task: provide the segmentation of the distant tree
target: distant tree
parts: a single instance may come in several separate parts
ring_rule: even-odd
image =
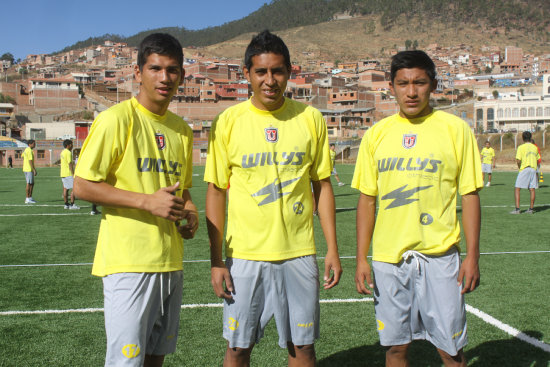
[[[15,60],[13,55],[10,53],[4,53],[1,57],[0,55],[0,60],[7,60],[11,62],[13,65]]]
[[[4,94],[0,93],[0,103],[14,103],[15,101],[12,97],[7,95],[2,95]]]
[[[418,48],[418,41],[416,40],[414,40],[412,45],[412,49],[415,50]]]
[[[487,74],[490,74],[492,72],[492,68],[490,66],[486,66],[485,71],[483,71]]]
[[[405,46],[406,50],[409,50],[411,48],[412,42],[411,40],[407,39],[405,42]]]
[[[498,99],[499,95],[499,94],[498,90],[493,90],[493,91],[492,93],[494,98],[497,99]]]

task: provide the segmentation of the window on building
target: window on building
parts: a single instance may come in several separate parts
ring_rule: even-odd
[[[512,111],[512,117],[519,117],[519,110],[518,108],[514,108]]]
[[[40,159],[44,159],[45,157],[45,150],[37,150],[37,158]]]
[[[528,116],[530,117],[534,117],[535,115],[535,109],[534,107],[530,107],[528,110]]]
[[[546,116],[550,116],[550,107],[545,107],[544,111],[544,115]]]
[[[510,108],[506,108],[505,111],[505,117],[507,118],[511,117],[511,110]]]
[[[476,120],[479,124],[480,123],[483,121],[483,109],[478,109],[476,112]]]
[[[332,122],[336,122],[336,118],[335,117],[331,117],[330,120]]]
[[[525,108],[521,108],[520,113],[520,117],[527,117],[527,109]]]
[[[20,150],[16,150],[14,153],[14,158],[17,159],[21,159],[22,157],[22,151]]]
[[[497,116],[498,118],[502,118],[503,116],[503,109],[501,108],[500,107],[497,111]]]
[[[537,107],[536,112],[536,116],[538,117],[542,117],[543,115],[543,111],[542,107]]]

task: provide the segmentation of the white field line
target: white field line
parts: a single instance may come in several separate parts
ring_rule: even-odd
[[[62,216],[83,215],[91,215],[88,213],[78,213],[72,212],[74,213],[40,213],[20,214],[0,214],[0,217],[11,217],[30,216]]]
[[[519,330],[498,320],[482,311],[476,308],[466,304],[466,310],[471,313],[475,315],[487,323],[494,326],[499,329],[510,335],[542,350],[546,352],[550,353],[550,345],[543,342],[522,332]]]
[[[514,337],[546,352],[550,353],[550,345],[528,335],[509,325],[502,322],[472,306],[466,304],[466,310],[471,313],[480,318],[485,322]],[[82,309],[52,310],[22,311],[8,311],[0,312],[0,316],[36,315],[53,314],[88,313],[104,312],[103,308],[84,308]],[[330,304],[341,303],[373,302],[373,298],[369,297],[364,298],[340,299],[330,299],[320,300],[320,303]],[[210,303],[206,304],[185,304],[180,307],[183,309],[208,308],[219,308],[223,307],[223,303]]]
[[[0,268],[8,268],[31,267],[51,267],[74,266],[90,266],[94,264],[90,263],[59,263],[57,264],[14,264],[0,265]],[[550,253],[550,250],[542,250],[540,251],[529,251],[507,252],[489,252],[481,253],[481,255],[495,255],[518,254],[531,254]],[[208,259],[198,259],[194,260],[184,260],[183,263],[207,263],[211,261]],[[355,259],[355,256],[340,256],[340,259]],[[325,257],[317,257],[318,260],[323,260]],[[465,256],[465,253],[460,255]],[[368,257],[371,258],[370,254]]]

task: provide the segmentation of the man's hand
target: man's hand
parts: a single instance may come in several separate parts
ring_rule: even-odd
[[[198,214],[197,211],[189,210],[185,210],[183,220],[186,220],[187,224],[183,225],[178,225],[178,230],[181,235],[184,239],[192,239],[194,236],[199,224]]]
[[[372,281],[371,268],[366,259],[357,262],[355,280],[357,292],[361,294],[368,295],[372,294],[372,291],[365,286],[365,281],[369,288],[373,289],[374,285]]]
[[[461,265],[457,281],[460,287],[463,283],[463,288],[461,294],[469,293],[473,291],[479,286],[480,282],[480,272],[479,267],[478,260],[472,256],[467,255]]]
[[[228,300],[232,300],[232,294],[234,291],[230,273],[229,272],[225,265],[222,263],[211,267],[211,282],[214,292],[217,297]]]
[[[184,210],[185,200],[178,196],[174,195],[180,184],[179,182],[171,186],[162,188],[150,195],[148,195],[143,208],[152,214],[174,222],[184,219],[187,215],[186,211]]]
[[[335,286],[339,283],[340,278],[343,271],[341,265],[338,253],[328,252],[325,258],[324,283],[324,289],[329,289]]]

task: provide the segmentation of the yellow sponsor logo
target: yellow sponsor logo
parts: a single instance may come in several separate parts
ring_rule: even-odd
[[[313,327],[314,323],[312,322],[308,322],[310,323],[298,323],[297,325],[298,327],[307,328]]]
[[[461,334],[462,336],[463,330],[462,330],[456,333],[452,336],[452,339],[454,339],[460,336]]]
[[[165,338],[168,340],[173,340],[171,339],[175,338],[175,335],[171,334],[173,335],[169,335]]]
[[[138,356],[140,352],[140,347],[134,344],[127,344],[129,345],[125,345],[122,349],[122,353],[125,354],[123,355],[130,359],[134,358]]]
[[[228,323],[228,325],[229,329],[234,331],[235,330],[239,327],[239,322],[233,318],[229,318]]]
[[[378,329],[378,331],[380,331],[384,329],[385,328],[385,324],[380,320],[377,319]]]

